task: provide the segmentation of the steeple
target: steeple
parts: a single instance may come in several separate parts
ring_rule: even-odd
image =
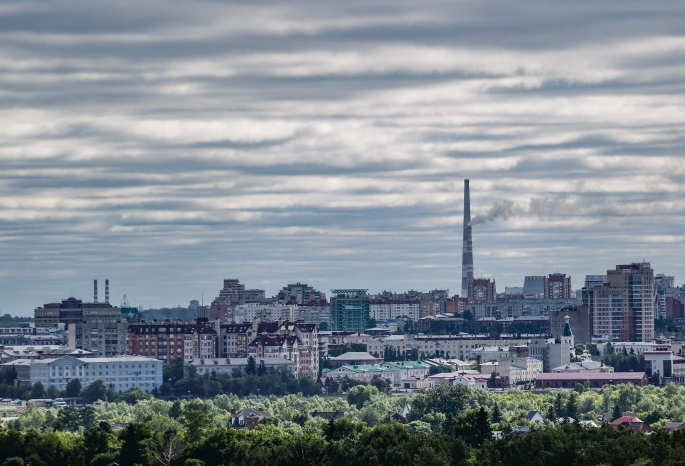
[[[561,344],[565,343],[569,345],[569,349],[573,349],[575,345],[574,344],[574,337],[570,325],[570,318],[567,314],[564,318],[565,320],[564,328],[561,337]]]
[[[571,337],[573,336],[572,331],[570,325],[570,318],[567,314],[564,318],[565,320],[564,330],[563,331],[562,336],[567,337]]]

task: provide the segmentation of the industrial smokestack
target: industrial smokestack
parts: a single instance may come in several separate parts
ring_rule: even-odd
[[[106,279],[105,284],[105,301],[108,305],[110,301],[109,292],[109,281],[110,280]]]
[[[95,279],[94,282],[94,302],[97,303],[98,301],[98,286],[97,279]]]
[[[464,183],[464,207],[463,230],[463,246],[462,269],[462,277],[461,298],[468,298],[468,291],[469,283],[473,282],[474,276],[473,256],[472,233],[470,210],[470,203],[469,180],[465,178]]]

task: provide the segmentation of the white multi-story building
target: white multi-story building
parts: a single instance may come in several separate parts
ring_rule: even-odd
[[[384,355],[385,348],[394,348],[397,354],[407,353],[413,351],[417,352],[419,357],[428,358],[433,357],[437,351],[443,353],[445,358],[456,358],[464,360],[470,359],[470,351],[476,348],[495,346],[525,345],[530,341],[526,338],[504,338],[500,339],[490,338],[484,335],[412,335],[407,334],[403,335],[393,335],[376,339],[370,339],[366,343],[368,352],[375,355]]]
[[[406,317],[415,322],[419,320],[420,316],[420,301],[411,299],[378,299],[369,301],[369,317],[376,320],[393,320],[399,317]]]
[[[431,366],[425,362],[417,361],[407,361],[405,362],[391,362],[383,363],[382,366],[392,371],[393,373],[393,383],[396,387],[401,385],[402,380],[412,377],[416,377],[423,380],[428,374]]]
[[[530,357],[524,358],[512,358],[484,363],[479,366],[481,373],[489,375],[493,372],[502,377],[507,377],[510,385],[514,385],[518,383],[535,381],[539,373],[543,373],[543,361]]]
[[[163,374],[162,375],[163,362],[157,359],[135,356],[126,356],[107,358],[76,358],[68,356],[57,359],[32,360],[30,371],[30,384],[41,382],[45,388],[54,386],[59,390],[65,390],[68,383],[74,379],[79,379],[83,387],[98,379],[102,379],[107,386],[111,386],[120,394],[132,387],[138,387],[149,393],[162,384]]]

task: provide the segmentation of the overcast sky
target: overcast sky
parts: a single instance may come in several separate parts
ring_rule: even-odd
[[[436,1],[254,2],[119,0],[115,2],[22,0],[0,2],[0,311],[29,315],[36,306],[73,295],[91,300],[93,278],[111,280],[112,300],[118,304],[125,292],[134,305],[161,307],[216,296],[224,278],[238,278],[250,288],[264,288],[270,296],[289,282],[304,281],[328,293],[334,287],[362,287],[371,291],[444,288],[460,292],[463,178],[470,178],[473,216],[502,211],[507,215],[473,227],[475,275],[496,278],[498,288],[523,285],[524,275],[567,272],[579,289],[586,274],[600,273],[618,263],[650,260],[655,270],[685,282],[685,1]]]

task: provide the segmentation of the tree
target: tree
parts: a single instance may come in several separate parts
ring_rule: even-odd
[[[48,388],[46,393],[48,398],[53,399],[60,397],[59,396],[59,391],[54,385],[50,385]]]
[[[209,418],[204,412],[197,409],[193,409],[185,411],[185,420],[184,439],[188,444],[200,442],[206,435],[206,433],[212,426],[211,420]]]
[[[496,402],[492,413],[492,422],[495,423],[499,423],[501,422],[503,418],[502,413],[499,406],[499,403]]]
[[[349,389],[347,392],[347,400],[349,404],[354,404],[359,410],[363,407],[365,402],[370,400],[372,396],[378,395],[378,389],[374,386],[365,386],[359,385]]]
[[[182,447],[178,434],[174,429],[168,429],[163,433],[159,434],[151,440],[147,442],[148,447],[153,457],[163,466],[171,466],[180,455]]]
[[[89,384],[86,388],[82,389],[80,393],[80,397],[85,404],[90,404],[100,400],[105,401],[107,400],[108,390],[105,383],[102,379],[96,379]]]
[[[170,408],[169,411],[169,416],[174,419],[178,419],[183,413],[183,409],[181,401],[177,400],[176,400]]]
[[[565,418],[571,418],[575,421],[577,421],[577,399],[578,395],[574,390],[570,395],[567,401],[565,412]]]
[[[257,371],[257,367],[256,362],[253,356],[249,356],[247,361],[247,365],[245,371],[246,375],[256,375]]]
[[[385,380],[377,376],[374,376],[374,377],[370,383],[370,385],[376,387],[378,391],[383,393],[387,392],[391,392],[390,391],[392,387],[392,384],[389,379]]]
[[[465,442],[473,447],[480,447],[484,442],[492,437],[492,430],[485,410],[482,406],[479,410],[471,410],[464,414],[457,417],[449,417],[443,429],[446,433],[453,436],[462,438]]]
[[[556,422],[557,418],[567,418],[566,413],[563,404],[563,400],[562,395],[559,391],[556,395],[553,406],[553,410],[555,414],[555,417],[554,422]]]
[[[11,366],[7,366],[0,369],[0,380],[4,383],[9,385],[13,385],[14,381],[17,377],[17,373],[16,369],[13,365]]]
[[[2,466],[24,466],[25,463],[21,457],[11,457],[13,458],[9,458],[2,463]]]
[[[266,374],[266,369],[264,360],[260,360],[260,362],[257,369],[257,375],[261,377],[262,376]]]
[[[125,402],[130,405],[134,405],[143,400],[152,399],[152,395],[148,394],[138,387],[132,387],[124,392],[124,393],[117,398],[117,401],[121,401]]]
[[[44,399],[46,395],[46,393],[43,385],[41,382],[37,382],[32,386],[31,397],[33,399]]]
[[[615,403],[613,408],[611,420],[612,422],[622,417],[623,416],[622,412],[618,403]]]
[[[454,368],[452,366],[448,365],[439,365],[435,366],[431,366],[429,369],[429,375],[433,375],[441,373],[454,372]]]
[[[67,383],[65,393],[65,397],[78,397],[82,388],[82,385],[80,379],[73,379]]]
[[[456,416],[463,412],[468,405],[471,396],[470,389],[464,385],[459,384],[453,386],[441,385],[431,390],[421,391],[415,396],[411,403],[412,408],[409,414],[409,421],[422,420],[423,417],[430,414],[440,413],[446,416],[451,415]]]
[[[135,423],[129,425],[120,433],[118,438],[123,443],[119,455],[118,464],[124,465],[146,464],[149,455],[148,448],[148,442],[154,437],[151,428],[147,424],[141,423]]]
[[[58,410],[57,416],[59,424],[65,429],[69,431],[77,431],[79,427],[80,423],[80,417],[79,413],[77,409],[72,407],[66,407]]]

